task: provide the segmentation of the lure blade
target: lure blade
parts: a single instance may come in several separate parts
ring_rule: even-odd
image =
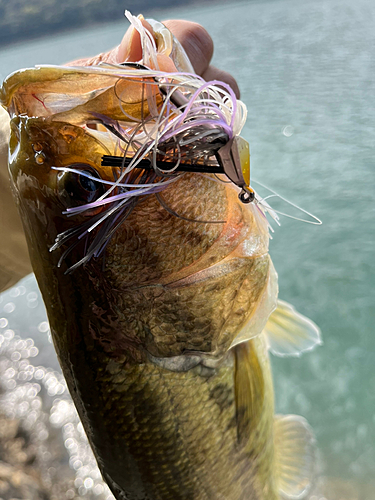
[[[243,189],[239,195],[240,200],[244,203],[248,203],[254,200],[255,195],[254,191],[250,188],[250,154],[248,142],[241,137],[235,136],[226,144],[216,152],[216,157],[219,163],[222,167],[227,177],[236,185]]]

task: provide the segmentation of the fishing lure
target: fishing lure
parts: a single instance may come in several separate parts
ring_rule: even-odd
[[[191,126],[185,130],[184,137],[180,137],[179,130],[176,131],[176,135],[167,139],[167,144],[160,138],[157,150],[160,154],[170,143],[171,138],[174,142],[171,146],[180,148],[189,144],[194,151],[193,161],[187,163],[178,158],[178,164],[173,163],[173,157],[167,161],[162,159],[153,164],[152,160],[142,160],[138,163],[137,168],[148,169],[154,168],[156,173],[161,172],[165,175],[172,173],[187,172],[221,174],[225,174],[231,182],[241,189],[239,199],[244,203],[252,202],[255,197],[255,192],[250,186],[250,154],[248,142],[239,136],[230,136],[226,130],[219,131],[215,134],[212,128],[211,117],[199,116],[203,109],[202,101],[198,103],[198,112],[193,118],[188,115],[183,120],[187,123],[191,122]],[[189,99],[177,88],[159,78],[155,78],[155,82],[159,84],[159,90],[168,106],[172,104],[174,108],[173,113],[184,113],[190,105]],[[129,166],[131,158],[117,156],[103,155],[102,166],[113,166],[118,167]],[[146,70],[150,69],[138,63],[124,63],[121,65]],[[217,159],[217,165],[211,165],[204,161],[213,156]],[[202,118],[197,125],[193,122],[198,117]],[[204,139],[203,148],[196,144]],[[200,92],[192,98],[194,107],[194,98],[201,97]],[[197,156],[200,150],[201,157]],[[203,123],[206,117],[207,123]],[[202,158],[204,162],[198,162]],[[204,97],[200,99],[204,102]],[[189,154],[185,155],[189,158]]]

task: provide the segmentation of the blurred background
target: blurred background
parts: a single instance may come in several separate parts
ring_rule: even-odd
[[[374,259],[375,205],[374,114],[375,79],[375,5],[372,0],[272,0],[223,3],[208,1],[170,6],[167,1],[151,2],[89,0],[77,2],[39,0],[7,2],[0,0],[0,75],[2,79],[15,70],[41,63],[60,64],[79,57],[94,55],[118,44],[129,25],[122,14],[125,8],[155,19],[182,18],[198,22],[206,27],[215,42],[214,65],[231,72],[239,83],[242,99],[248,107],[248,120],[242,135],[251,143],[252,177],[324,220],[320,227],[284,218],[275,230],[271,244],[271,255],[279,275],[280,297],[290,302],[322,328],[324,345],[300,358],[272,358],[277,412],[301,414],[307,418],[316,433],[320,459],[320,474],[327,484],[311,500],[331,499],[375,500],[375,334],[375,272]],[[4,377],[2,403],[15,416],[26,418],[32,410],[31,400],[19,410],[28,392],[14,394],[23,383],[35,384],[35,370],[26,377],[15,352],[22,352],[15,343],[30,338],[24,357],[28,366],[50,368],[51,376],[39,380],[38,398],[45,391],[52,400],[43,410],[47,434],[61,429],[68,452],[66,460],[75,472],[66,498],[75,498],[80,487],[80,495],[106,498],[107,490],[95,488],[99,483],[94,473],[81,470],[66,441],[85,444],[64,388],[55,394],[40,382],[52,377],[63,386],[48,338],[48,325],[35,279],[31,277],[0,296],[0,340],[2,357],[0,372]],[[46,466],[51,484],[57,469],[47,456]],[[51,420],[51,408],[65,401],[59,417]],[[78,435],[66,437],[66,427],[71,422]],[[289,213],[291,208],[270,199],[274,207]]]

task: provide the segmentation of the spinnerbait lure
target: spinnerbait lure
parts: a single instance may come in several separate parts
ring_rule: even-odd
[[[164,161],[158,158],[154,166],[157,173],[163,172],[166,175],[171,173],[186,172],[225,174],[234,184],[240,188],[239,199],[244,203],[252,202],[255,198],[255,192],[250,186],[250,154],[248,142],[241,137],[235,136],[231,138],[227,134],[223,134],[220,138],[215,138],[206,139],[206,156],[209,152],[217,159],[217,165],[208,165],[196,162],[192,163],[181,163],[176,167],[169,161]],[[176,109],[181,111],[188,106],[189,100],[178,90],[169,93],[168,84],[155,77],[155,82],[158,83],[160,92],[164,99],[169,99]],[[101,166],[125,167],[129,166],[132,158],[119,156],[103,155]],[[153,168],[152,160],[142,159],[135,168],[149,169]],[[136,63],[123,63],[123,65],[139,69],[149,70],[146,66]],[[159,147],[162,148],[163,144],[159,142]]]

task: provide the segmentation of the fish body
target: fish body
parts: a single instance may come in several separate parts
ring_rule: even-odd
[[[75,387],[76,394],[85,391],[84,402],[86,407],[80,413],[104,477],[117,498],[188,499],[279,499],[273,470],[274,456],[272,439],[273,431],[273,411],[272,388],[268,363],[262,366],[261,376],[267,377],[264,381],[262,410],[256,421],[249,429],[252,440],[239,440],[236,413],[234,372],[236,360],[232,351],[219,368],[210,368],[201,364],[182,372],[173,371],[151,363],[129,365],[125,362],[116,361],[96,351],[89,355],[80,351],[70,356],[74,363],[79,361],[83,367],[80,378],[82,382]],[[260,338],[250,342],[249,348],[257,361],[264,361],[265,350]],[[95,385],[95,392],[86,393],[91,384]]]
[[[65,141],[66,124],[50,124],[22,117],[12,123],[12,131],[18,122],[19,152],[11,163],[15,189],[29,247],[31,260],[47,309],[54,342],[65,377],[105,479],[120,498],[188,499],[217,499],[266,498],[261,491],[273,491],[268,498],[276,498],[272,475],[265,473],[261,479],[253,470],[272,466],[273,400],[271,376],[264,341],[259,337],[249,342],[262,372],[265,409],[259,422],[259,448],[264,450],[254,462],[246,448],[248,443],[239,444],[235,400],[235,349],[227,352],[239,329],[253,313],[268,287],[270,262],[265,240],[258,234],[258,241],[249,246],[253,253],[247,257],[243,246],[250,243],[249,229],[260,223],[255,209],[241,205],[231,188],[191,174],[184,177],[171,188],[170,200],[168,190],[162,192],[173,208],[180,208],[186,191],[191,190],[209,204],[218,196],[210,212],[204,205],[197,208],[194,201],[184,203],[184,215],[199,218],[201,214],[228,219],[225,225],[198,224],[179,219],[165,211],[156,200],[148,199],[140,203],[116,233],[107,248],[104,269],[102,261],[93,261],[69,274],[64,274],[70,262],[57,266],[62,253],[49,251],[62,224],[66,224],[57,187],[58,173],[50,168],[48,159],[71,157],[72,142]],[[91,141],[90,148],[78,131],[77,140],[83,152],[75,160],[87,162],[89,156],[95,164],[96,140]],[[48,142],[51,149],[44,146],[46,161],[35,170],[33,144]],[[229,199],[235,204],[232,217],[228,213]],[[72,261],[78,257],[73,251],[70,257]],[[56,144],[59,152],[51,151]]]
[[[112,213],[102,220],[102,181],[110,182],[122,175],[121,170],[101,166],[102,155],[113,155],[119,146],[108,133],[86,127],[88,119],[106,114],[114,121],[125,111],[136,122],[161,103],[153,89],[147,107],[139,108],[145,91],[138,81],[128,83],[106,69],[38,68],[10,76],[2,88],[2,102],[12,117],[9,157],[12,189],[21,215],[33,267],[46,306],[55,347],[72,396],[103,475],[117,498],[132,500],[275,500],[282,497],[304,498],[311,480],[313,439],[308,426],[300,417],[274,417],[272,380],[268,352],[276,325],[266,321],[277,305],[277,279],[268,252],[268,224],[262,210],[255,204],[244,205],[238,198],[238,189],[210,175],[184,174],[173,179],[159,194],[149,192],[128,203],[129,190],[113,190],[124,198],[112,198],[112,204],[125,202],[125,217],[111,220]],[[297,333],[317,330],[299,316]],[[127,101],[115,99],[122,85],[129,91]],[[296,316],[287,306],[281,317],[288,312],[292,335]],[[74,211],[82,204],[88,204],[85,212]],[[94,246],[91,258],[82,258]],[[133,172],[129,178],[144,182]],[[269,333],[262,332],[267,322]]]

